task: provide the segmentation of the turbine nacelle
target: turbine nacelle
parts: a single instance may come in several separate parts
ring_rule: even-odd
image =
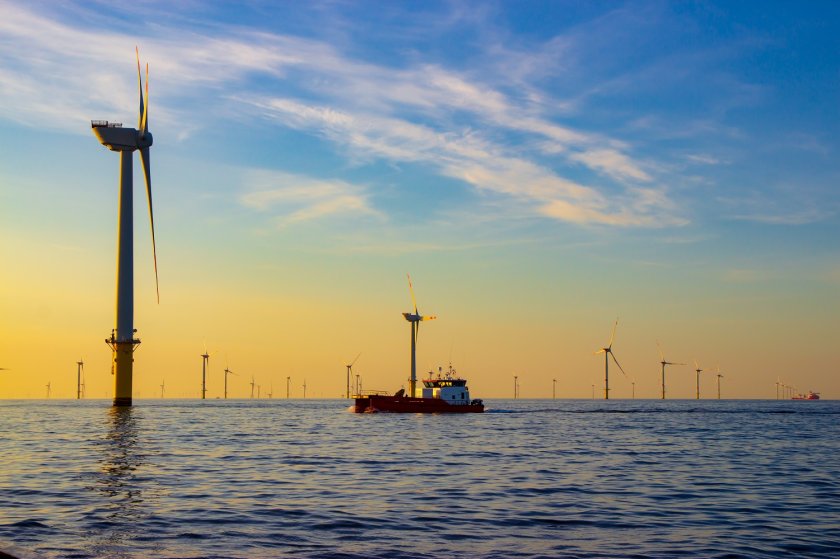
[[[410,313],[406,312],[402,313],[405,319],[410,322],[417,322],[436,319],[436,316],[424,316],[414,313]]]
[[[148,131],[144,133],[134,128],[124,128],[120,123],[111,123],[108,121],[95,120],[90,122],[93,131],[99,142],[112,151],[133,151],[150,147],[153,143],[153,139],[152,134]]]

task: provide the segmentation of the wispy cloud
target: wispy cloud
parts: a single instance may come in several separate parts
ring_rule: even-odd
[[[322,218],[339,214],[364,215],[384,219],[384,214],[370,206],[368,196],[364,187],[339,180],[318,180],[307,177],[266,170],[254,170],[247,173],[244,179],[246,192],[240,196],[239,201],[243,206],[274,215],[278,226],[285,227],[293,224]]]
[[[532,83],[527,96],[514,96],[496,85],[503,80],[497,75],[481,78],[482,69],[462,73],[421,59],[398,68],[350,57],[334,45],[318,40],[232,27],[215,29],[213,36],[194,31],[180,32],[162,25],[141,40],[143,57],[152,60],[151,107],[157,123],[197,121],[206,127],[208,113],[217,127],[221,119],[265,118],[276,125],[325,138],[357,161],[383,160],[392,163],[420,162],[442,175],[460,180],[486,195],[507,197],[532,208],[533,214],[574,223],[650,227],[685,223],[663,187],[638,188],[638,182],[656,186],[655,164],[635,159],[628,142],[566,125],[543,112],[553,96]],[[7,44],[0,66],[0,116],[27,123],[83,131],[79,123],[93,116],[123,115],[136,101],[136,85],[125,74],[125,53],[132,51],[137,38],[104,28],[92,29],[51,19],[14,4],[5,4],[0,34]],[[336,193],[287,215],[286,224],[351,209],[362,213],[374,211],[357,192],[342,200]],[[543,54],[571,48],[568,43],[555,38],[542,50]],[[179,125],[172,133],[186,139],[191,129]],[[523,63],[528,62],[528,52],[517,53]],[[524,71],[519,78],[525,80],[531,71]],[[189,112],[202,118],[185,118]]]

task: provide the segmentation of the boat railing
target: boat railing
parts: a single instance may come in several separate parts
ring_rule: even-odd
[[[389,396],[393,394],[387,391],[377,390],[366,390],[361,392],[354,395],[355,398],[373,396]]]

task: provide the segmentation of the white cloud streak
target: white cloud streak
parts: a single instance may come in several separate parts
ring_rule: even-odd
[[[369,216],[384,220],[384,214],[371,207],[365,188],[339,180],[316,180],[308,177],[266,170],[252,170],[246,174],[244,180],[246,192],[240,196],[239,201],[244,206],[262,212],[269,212],[277,216],[276,221],[279,227],[284,227],[294,224],[342,214]]]

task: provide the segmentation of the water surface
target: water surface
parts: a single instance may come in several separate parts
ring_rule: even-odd
[[[840,557],[840,401],[680,401],[488,400],[488,413],[456,415],[351,414],[346,400],[138,400],[133,408],[115,410],[105,401],[0,401],[0,549],[34,552],[43,557],[420,558],[657,557]]]

